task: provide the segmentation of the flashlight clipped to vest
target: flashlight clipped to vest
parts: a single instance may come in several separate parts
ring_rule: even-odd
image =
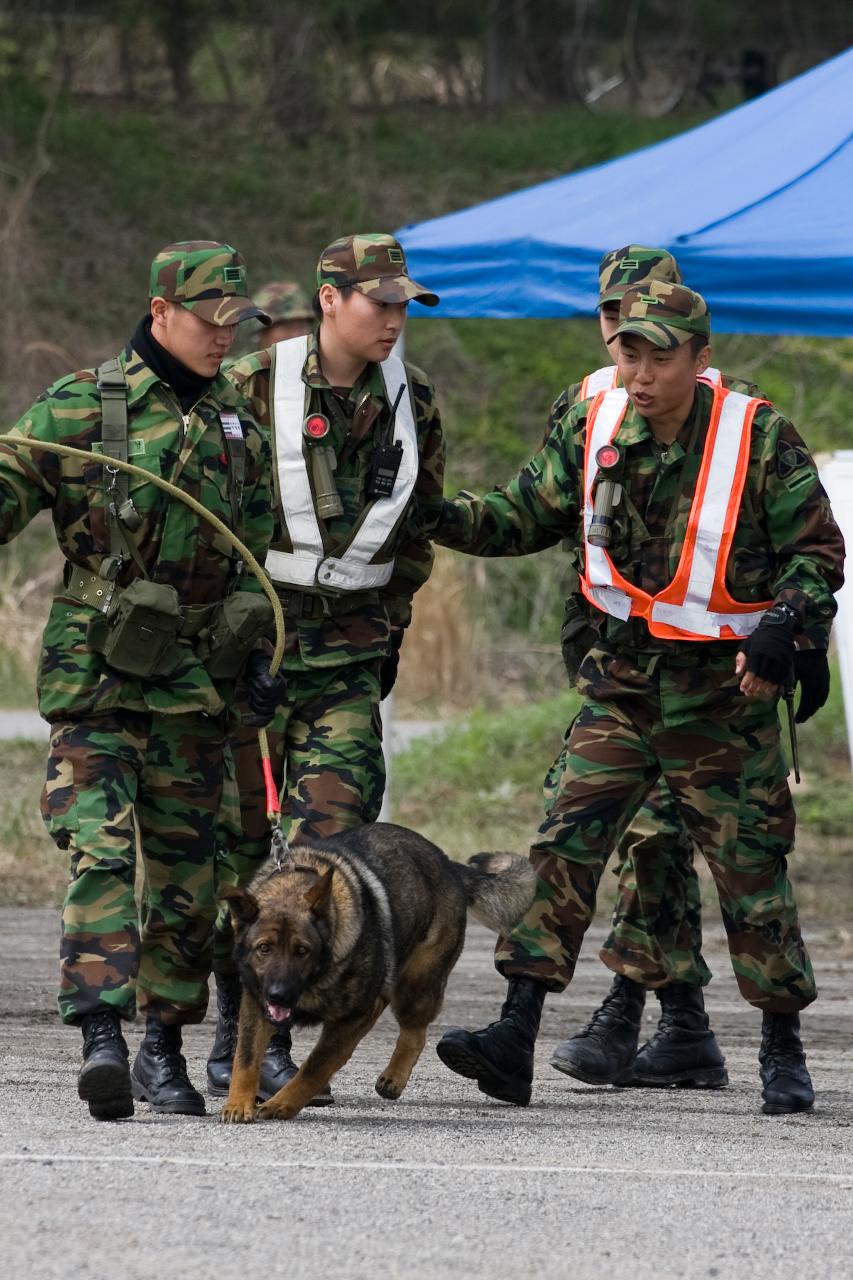
[[[598,470],[597,474],[592,518],[587,535],[587,540],[591,545],[605,548],[610,545],[614,526],[614,512],[621,499],[622,487],[616,478],[621,461],[621,453],[616,445],[609,443],[598,448],[595,459]]]
[[[308,445],[308,457],[314,491],[317,515],[324,520],[340,517],[343,513],[343,506],[337,490],[333,474],[337,462],[333,448],[327,442],[330,430],[329,420],[323,414],[313,413],[307,416],[303,423],[303,436]]]

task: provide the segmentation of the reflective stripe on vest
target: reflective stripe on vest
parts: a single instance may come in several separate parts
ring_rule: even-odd
[[[585,596],[595,607],[624,621],[633,616],[644,618],[652,637],[677,640],[740,639],[752,633],[773,601],[747,604],[733,600],[724,580],[749,464],[752,418],[763,402],[716,386],[703,455],[678,568],[670,585],[653,597],[629,582],[616,569],[606,549],[588,544],[587,535],[593,514],[593,488],[597,472],[595,460],[598,449],[616,435],[629,401],[623,388],[597,394],[587,419],[583,516],[585,572],[580,581]]]
[[[414,408],[410,392],[402,397],[395,417],[394,440],[402,444],[403,456],[392,495],[371,502],[344,547],[331,556],[325,553],[314,505],[304,451],[302,429],[310,392],[301,378],[308,350],[307,335],[277,343],[274,349],[273,392],[271,407],[282,514],[292,551],[269,550],[264,566],[274,582],[305,588],[327,587],[336,590],[367,590],[385,585],[393,574],[394,560],[371,563],[386,545],[408,506],[418,474],[418,454]],[[401,384],[407,385],[404,363],[392,354],[381,365],[388,401],[393,404]]]
[[[603,367],[585,376],[581,384],[579,400],[584,400],[592,397],[601,392],[610,390],[618,386],[618,369],[616,365],[611,366]]]
[[[706,383],[711,386],[721,385],[722,381],[722,372],[717,368],[709,366],[697,379]]]

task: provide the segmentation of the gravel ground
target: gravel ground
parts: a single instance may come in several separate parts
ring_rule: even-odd
[[[848,1280],[853,1273],[853,1010],[848,995],[853,963],[849,940],[811,935],[823,997],[803,1020],[819,1104],[813,1116],[768,1119],[760,1115],[756,1057],[760,1016],[738,998],[719,932],[710,934],[707,953],[716,974],[707,1002],[730,1069],[731,1087],[713,1092],[596,1089],[573,1083],[547,1066],[550,1047],[583,1022],[609,982],[590,936],[570,993],[547,1003],[532,1106],[522,1110],[493,1103],[441,1065],[432,1046],[448,1025],[479,1026],[496,1015],[502,985],[491,967],[489,936],[475,926],[450,985],[447,1002],[408,1090],[397,1104],[381,1101],[371,1087],[390,1050],[394,1028],[387,1014],[335,1081],[336,1107],[304,1112],[294,1123],[225,1128],[209,1118],[157,1117],[143,1104],[129,1123],[95,1124],[75,1094],[80,1034],[59,1026],[53,1007],[58,922],[49,910],[0,910],[0,1044],[3,1088],[0,1092],[0,1231],[4,1275],[32,1280],[104,1280],[147,1278],[314,1277],[570,1277],[574,1280],[689,1280],[712,1276],[753,1280]],[[186,1036],[191,1076],[201,1084],[212,1028],[210,1021]]]

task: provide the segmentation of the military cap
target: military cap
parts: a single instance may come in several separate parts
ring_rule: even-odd
[[[654,280],[642,287],[629,290],[621,298],[619,324],[611,341],[621,334],[634,333],[647,339],[659,348],[671,349],[686,343],[694,336],[710,339],[710,313],[703,297],[686,286]]]
[[[623,248],[608,252],[601,259],[599,270],[600,297],[598,305],[620,300],[626,291],[653,279],[678,284],[682,284],[682,276],[674,257],[664,249],[630,245]]]
[[[270,318],[249,298],[244,259],[231,245],[208,241],[189,241],[170,244],[157,254],[151,265],[149,296],[179,303],[205,320],[220,326],[227,326],[254,317],[267,324]]]
[[[408,273],[404,252],[398,241],[392,236],[380,233],[363,233],[337,239],[324,250],[320,257],[317,270],[317,285],[330,284],[336,287],[350,286],[378,302],[397,303],[415,300],[427,306],[436,306],[439,300],[438,296],[412,280]]]
[[[290,281],[268,282],[253,294],[254,304],[269,316],[271,322],[294,320],[314,320],[309,299],[297,283]]]

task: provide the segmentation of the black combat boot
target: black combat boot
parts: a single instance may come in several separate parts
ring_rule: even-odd
[[[506,1003],[502,1007],[500,1020],[477,1032],[454,1028],[444,1034],[436,1047],[438,1055],[447,1067],[461,1075],[477,1081],[480,1091],[494,1098],[524,1107],[531,1101],[535,1040],[538,1032],[543,1004],[547,989],[543,984],[528,977],[509,980]]]
[[[185,1059],[181,1052],[182,1039],[180,1026],[163,1025],[156,1017],[148,1016],[144,1038],[141,1043],[131,1073],[132,1090],[135,1099],[148,1102],[154,1111],[174,1114],[205,1115],[205,1101],[189,1081]]]
[[[82,1018],[83,1043],[83,1064],[78,1077],[78,1096],[88,1103],[91,1116],[99,1120],[116,1120],[130,1117],[134,1113],[130,1072],[128,1064],[129,1051],[121,1030],[121,1018],[111,1007],[99,1004],[93,1011]]]
[[[773,1115],[807,1111],[812,1108],[815,1098],[812,1082],[805,1064],[806,1058],[799,1035],[799,1017],[797,1013],[785,1014],[764,1012],[763,1017],[761,1046],[759,1056],[764,1114]]]
[[[208,1093],[212,1096],[227,1096],[231,1081],[233,1059],[237,1042],[238,1022],[242,991],[239,975],[233,974],[223,976],[215,975],[218,1016],[214,1042],[207,1063]]]
[[[614,978],[609,992],[585,1028],[560,1044],[553,1053],[550,1064],[559,1071],[588,1083],[601,1085],[617,1082],[631,1067],[636,1056],[645,998],[645,987],[617,973]]]
[[[618,1082],[623,1085],[646,1087],[676,1086],[702,1088],[719,1088],[729,1084],[725,1062],[705,1012],[702,988],[676,982],[655,992],[662,1010],[657,1029],[649,1041],[642,1046],[629,1073]]]
[[[292,1041],[289,1029],[279,1029],[274,1033],[262,1062],[258,1092],[258,1096],[261,1102],[267,1101],[296,1075],[298,1068],[291,1057]],[[331,1105],[335,1102],[328,1084],[324,1089],[314,1096],[307,1105],[317,1107]]]

